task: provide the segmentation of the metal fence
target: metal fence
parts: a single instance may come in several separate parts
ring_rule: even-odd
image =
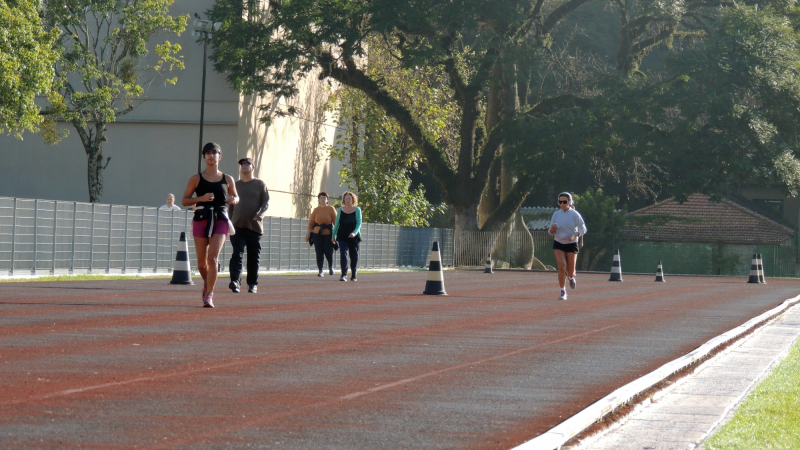
[[[180,234],[186,231],[192,268],[197,267],[194,243],[190,231],[192,211],[172,211],[146,207],[0,197],[0,276],[19,275],[117,273],[156,273],[172,271]],[[433,241],[440,242],[442,263],[447,267],[453,267],[453,229],[419,228],[364,223],[361,232],[362,238],[359,267],[363,269],[426,267]],[[262,238],[261,270],[270,271],[305,270],[317,268],[313,248],[303,241],[308,223],[307,219],[268,217],[264,221],[264,234]],[[226,243],[220,255],[224,270],[231,253],[231,245]]]

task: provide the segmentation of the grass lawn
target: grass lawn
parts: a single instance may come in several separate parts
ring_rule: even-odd
[[[736,412],[733,418],[705,443],[706,450],[736,449],[800,449],[800,340],[794,344],[787,356],[750,395]]]

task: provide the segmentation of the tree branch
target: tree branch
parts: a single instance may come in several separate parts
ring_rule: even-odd
[[[330,53],[324,51],[319,57],[322,69],[322,76],[332,78],[347,86],[360,90],[385,111],[387,115],[395,119],[412,140],[421,150],[434,176],[445,186],[452,186],[456,184],[455,175],[445,158],[443,153],[432,139],[420,126],[413,117],[409,109],[396,99],[376,82],[370,78],[361,70],[357,68],[352,60],[345,59],[346,68],[339,67]]]
[[[481,227],[481,231],[496,231],[502,228],[505,224],[523,203],[533,187],[533,179],[526,176],[518,179],[507,194],[496,208],[485,221]]]

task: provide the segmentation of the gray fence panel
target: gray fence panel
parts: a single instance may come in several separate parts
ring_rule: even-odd
[[[181,232],[186,232],[191,268],[198,269],[191,228],[193,212],[189,210],[173,211],[148,207],[0,197],[0,275],[107,273],[167,273],[172,270]],[[453,266],[453,230],[416,228],[385,224],[364,223],[362,227],[361,256],[359,266],[364,269],[425,267],[433,241],[439,241],[443,265]],[[316,268],[315,250],[303,240],[308,226],[308,219],[265,217],[260,269],[269,271],[307,270]],[[226,243],[219,258],[223,271],[227,271],[233,247]]]

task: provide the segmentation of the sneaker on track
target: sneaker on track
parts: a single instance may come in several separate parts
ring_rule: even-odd
[[[240,293],[240,289],[239,284],[235,281],[231,281],[229,284],[229,288],[231,289],[233,293]]]
[[[207,294],[203,297],[203,307],[206,308],[214,308],[213,300],[212,298],[212,294],[211,293]]]
[[[329,268],[329,275],[332,276],[334,275],[334,270],[331,268]]]
[[[346,282],[347,280],[347,279],[346,275],[342,275],[339,279],[339,281]]]
[[[562,292],[558,299],[559,300],[567,300],[567,296],[566,292]]]
[[[576,278],[574,277],[570,278],[569,279],[569,285],[571,289],[575,289],[576,287]]]
[[[248,291],[248,293],[257,293],[257,285],[250,285]]]

